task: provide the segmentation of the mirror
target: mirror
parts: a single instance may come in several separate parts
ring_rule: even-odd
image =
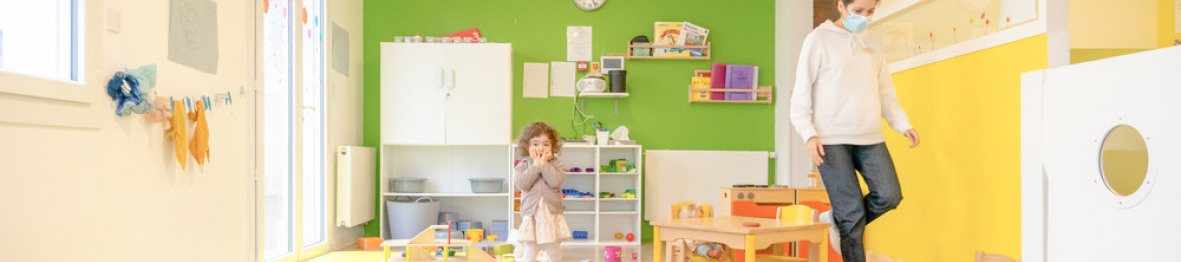
[[[1148,153],[1145,141],[1140,132],[1131,126],[1125,125],[1120,125],[1111,129],[1106,136],[1102,144],[1100,156],[1100,162],[1101,174],[1108,188],[1115,193],[1121,196],[1129,196],[1136,192],[1144,182],[1148,172]]]

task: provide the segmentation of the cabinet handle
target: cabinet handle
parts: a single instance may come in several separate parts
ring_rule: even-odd
[[[439,80],[437,88],[441,88],[439,89],[445,88],[445,83],[446,69],[442,68],[439,68]]]
[[[453,67],[451,70],[451,79],[452,77],[450,84],[450,90],[454,90],[456,85],[456,79],[457,79],[456,75],[456,71]]]

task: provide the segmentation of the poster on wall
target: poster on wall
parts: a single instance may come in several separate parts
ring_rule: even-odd
[[[348,39],[349,33],[344,29],[334,22],[332,25],[332,68],[336,71],[344,75],[349,75],[349,48]]]
[[[592,56],[592,27],[588,26],[567,26],[567,61],[575,62],[578,61],[590,61]]]
[[[1031,21],[1037,18],[1037,0],[1003,0],[1001,4],[1001,14],[998,20],[1002,28],[1006,28],[1026,22]]]
[[[218,63],[218,38],[217,4],[209,0],[171,0],[169,26],[169,60],[185,65],[206,73],[216,74]]]

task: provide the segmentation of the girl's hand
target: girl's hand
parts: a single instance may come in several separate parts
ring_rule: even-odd
[[[823,147],[819,140],[818,136],[813,136],[807,140],[806,144],[806,148],[812,160],[816,165],[820,165],[824,163],[822,156],[826,155],[824,151]]]
[[[528,151],[530,152],[530,157],[533,161],[533,166],[539,166],[543,163],[540,150],[539,150],[532,148]]]
[[[904,134],[907,139],[912,143],[909,147],[910,148],[914,148],[918,146],[920,141],[919,136],[916,130],[912,128],[913,129],[908,129]]]

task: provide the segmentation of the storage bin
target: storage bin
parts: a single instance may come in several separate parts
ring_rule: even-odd
[[[438,217],[437,224],[441,225],[445,225],[449,221],[454,222],[459,221],[459,213],[455,212],[440,212]]]
[[[408,239],[412,238],[430,226],[435,224],[439,215],[439,202],[426,197],[415,199],[411,199],[403,197],[386,202],[388,227],[390,230],[390,235],[392,239]]]
[[[424,192],[426,178],[390,178],[390,184],[389,188],[392,192],[407,193],[420,193]]]
[[[507,231],[510,229],[509,228],[507,220],[492,220],[492,223],[490,227],[490,231]]]
[[[472,229],[482,229],[482,222],[480,221],[459,221],[458,226],[458,230],[466,232],[467,230]]]
[[[450,238],[453,240],[459,240],[464,239],[462,232],[462,231],[457,230],[453,227],[450,232]],[[443,229],[440,229],[435,231],[435,238],[438,239],[446,240],[448,237],[448,231]]]
[[[475,193],[498,193],[502,192],[504,180],[504,178],[472,178],[468,180],[470,180],[472,192]]]

